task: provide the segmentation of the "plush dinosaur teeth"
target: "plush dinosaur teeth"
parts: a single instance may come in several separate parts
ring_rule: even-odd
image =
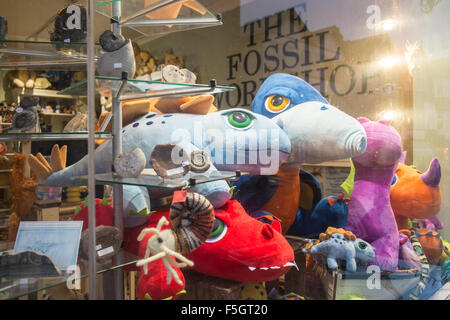
[[[293,262],[288,262],[282,267],[289,267],[294,266],[297,270],[298,272],[299,270],[299,269],[296,263],[294,262],[296,261],[291,261]]]
[[[281,269],[283,267],[289,267],[293,266],[298,270],[299,270],[297,265],[296,265],[295,261],[290,261],[292,262],[287,262],[286,264],[281,267],[280,266],[262,267],[258,268],[256,267],[252,267],[248,266],[248,269],[251,271],[253,271],[257,269],[260,270],[278,269]]]

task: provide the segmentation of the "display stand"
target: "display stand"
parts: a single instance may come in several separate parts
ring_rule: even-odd
[[[87,18],[88,44],[87,78],[88,88],[88,130],[89,134],[88,139],[88,186],[89,202],[88,206],[89,238],[89,259],[88,263],[89,285],[89,300],[96,300],[97,290],[96,286],[97,280],[95,275],[97,270],[96,247],[96,239],[95,228],[96,224],[95,207],[95,197],[91,196],[95,194],[95,139],[94,135],[95,129],[95,86],[94,33],[94,0],[88,0]]]
[[[0,135],[0,141],[60,141],[78,139],[88,139],[88,162],[89,166],[87,179],[89,195],[95,195],[95,183],[112,184],[114,194],[113,200],[115,225],[123,234],[123,184],[134,184],[134,182],[125,181],[117,182],[116,176],[102,182],[95,173],[95,160],[94,155],[96,139],[112,139],[113,146],[112,159],[122,152],[122,101],[154,97],[183,96],[205,94],[212,94],[234,90],[234,87],[219,87],[213,79],[209,85],[193,85],[131,80],[126,73],[119,79],[100,77],[95,76],[98,47],[94,38],[95,13],[110,18],[112,31],[121,34],[124,28],[127,33],[123,35],[137,42],[147,41],[168,33],[202,27],[222,24],[221,15],[215,16],[199,3],[193,0],[189,4],[192,14],[178,16],[172,19],[148,17],[160,10],[178,2],[187,7],[184,0],[162,0],[145,8],[144,0],[102,2],[87,0],[87,43],[62,43],[35,41],[0,41],[0,69],[6,70],[19,68],[32,69],[50,68],[56,70],[82,70],[87,67],[87,80],[59,92],[60,97],[86,96],[88,101],[88,131],[67,133],[6,133]],[[112,133],[95,132],[95,92],[111,95],[113,104],[113,120]],[[89,258],[88,273],[82,277],[89,277],[89,299],[96,299],[96,281],[97,269],[95,227],[90,227],[89,232]],[[115,298],[120,300],[124,298],[123,285],[124,281],[122,267],[134,263],[120,253],[114,259],[113,266],[106,270],[114,272]],[[196,184],[239,176],[239,171],[208,178],[191,178],[180,186],[163,186],[167,189],[174,190],[181,188],[188,188]],[[44,281],[40,284],[35,282],[31,291],[36,292],[48,286],[61,285],[66,279],[62,278],[54,280],[50,284]],[[95,226],[95,197],[89,197],[89,226]],[[146,182],[147,187],[160,188],[160,183]],[[8,56],[22,56],[20,62],[8,60]],[[24,286],[18,295],[27,295],[28,289]],[[45,24],[50,25],[55,17],[51,17]],[[145,91],[139,90],[140,85],[145,85]],[[45,27],[32,35],[37,36]],[[136,34],[134,38],[127,35],[131,33]],[[10,293],[9,298],[18,296]]]
[[[147,93],[132,96],[122,97],[122,92],[126,85],[129,76],[125,73],[122,76],[120,87],[117,89],[112,89],[113,117],[113,150],[112,154],[113,160],[122,152],[122,114],[121,101],[128,100],[146,98],[154,96],[165,96],[164,92],[159,92],[151,94]],[[135,19],[180,1],[178,0],[170,0],[159,2],[142,10],[131,16],[122,20],[122,1],[116,1],[111,4],[111,15],[112,31],[117,34],[121,34],[121,25],[126,24]],[[113,183],[113,201],[115,226],[119,229],[121,234],[123,234],[123,184]],[[95,79],[93,72],[89,72],[89,63],[93,64],[93,57],[88,56],[88,97],[93,100],[89,105],[89,115],[94,112],[93,107],[94,83]],[[95,188],[94,157],[93,147],[89,151],[89,194],[93,194]],[[195,88],[195,90],[183,88],[177,92],[166,92],[166,95],[187,94],[197,94],[214,91],[216,86],[215,82],[211,82],[210,88]],[[123,288],[120,284],[124,283],[122,270],[116,270],[114,274],[116,299],[123,300]],[[89,249],[91,260],[95,260],[95,241],[94,228],[91,228]],[[95,225],[95,212],[89,209],[89,222],[90,226]],[[90,288],[91,292],[95,292],[95,277],[90,280]],[[91,47],[89,53],[93,54],[93,39],[88,37],[88,43]],[[94,10],[94,0],[89,0],[89,11]],[[89,24],[92,28],[94,18],[92,13],[89,17]],[[93,197],[90,197],[89,207],[93,208],[95,205]],[[180,25],[188,25],[194,21],[180,21]],[[122,258],[119,253],[115,258],[120,265]],[[92,133],[89,140],[90,145],[95,143]],[[96,271],[94,266],[90,264],[90,274]],[[90,132],[94,132],[93,125],[90,121]],[[137,22],[133,26],[140,26],[145,24]],[[168,24],[167,20],[160,24]],[[88,33],[92,35],[92,31]]]

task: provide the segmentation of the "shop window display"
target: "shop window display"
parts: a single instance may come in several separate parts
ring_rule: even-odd
[[[60,270],[52,285],[39,283],[43,270],[28,271],[26,278],[36,282],[37,298],[103,299],[180,300],[192,299],[291,300],[450,300],[449,273],[449,199],[447,119],[449,52],[445,44],[450,26],[445,14],[450,8],[446,1],[400,0],[355,1],[271,1],[267,0],[197,1],[121,1],[50,1],[46,9],[58,18],[45,27],[20,28],[11,16],[26,3],[0,4],[0,67],[3,77],[1,124],[3,189],[0,208],[2,276],[0,298],[13,299],[31,294],[13,288],[22,277],[10,270],[20,255],[13,249],[21,220],[59,220],[64,231],[64,220],[82,221],[77,280],[90,276],[79,288],[65,285],[73,270]],[[63,188],[62,196],[43,201],[35,196],[45,188]],[[88,43],[95,42],[95,79],[90,78]],[[64,141],[85,139],[95,142],[95,153],[88,153],[77,144]],[[36,255],[27,256],[28,261],[42,255],[54,264],[50,251],[36,245]],[[88,87],[95,82],[95,105],[90,105]],[[96,190],[86,187],[94,166]],[[95,28],[89,29],[89,7],[94,8]],[[93,132],[87,119],[93,114],[96,118]],[[88,237],[96,233],[96,242]]]

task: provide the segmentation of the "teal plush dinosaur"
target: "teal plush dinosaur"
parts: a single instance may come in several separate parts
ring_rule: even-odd
[[[372,260],[375,256],[375,249],[367,242],[358,238],[346,237],[344,234],[337,232],[331,234],[329,238],[321,241],[311,246],[307,246],[303,251],[314,255],[325,256],[326,258],[328,267],[334,270],[339,267],[338,260],[342,260],[346,261],[346,271],[355,272],[357,268],[356,260],[365,261]]]
[[[272,174],[276,173],[281,163],[289,156],[291,149],[290,140],[284,132],[272,120],[244,109],[231,109],[203,115],[178,113],[172,114],[158,114],[151,112],[136,120],[123,128],[123,152],[131,152],[138,147],[143,151],[147,159],[146,168],[152,168],[149,160],[155,145],[175,143],[189,153],[195,150],[201,150],[206,152],[210,155],[211,165],[209,169],[201,174],[206,176],[212,175],[218,171],[233,171],[237,170],[254,174]],[[78,162],[68,167],[41,177],[42,183],[51,186],[62,186],[79,185],[84,182],[71,179],[76,176],[84,176],[88,174],[88,157],[86,156]],[[140,212],[145,209],[150,212],[150,196],[154,196],[145,187],[124,185],[124,213],[129,215],[129,212]],[[194,186],[192,191],[202,194],[216,207],[221,207],[231,198],[227,181],[220,180]],[[95,170],[97,174],[111,172],[113,166],[112,151],[112,141],[107,141],[98,147],[95,152]],[[125,216],[125,226],[135,226],[147,221],[148,217],[135,215]],[[30,157],[30,166],[32,161],[37,161],[35,157]]]

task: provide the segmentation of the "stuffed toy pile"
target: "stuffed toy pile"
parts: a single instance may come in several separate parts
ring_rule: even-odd
[[[288,271],[294,264],[293,251],[284,237],[271,227],[249,217],[238,201],[230,201],[229,186],[224,180],[196,185],[192,191],[202,194],[213,205],[215,217],[213,229],[204,243],[185,256],[194,262],[193,269],[207,274],[237,281],[267,281],[276,279]],[[195,106],[199,106],[197,112],[160,114],[155,112],[147,112],[124,126],[124,152],[130,152],[138,147],[150,156],[154,147],[159,144],[171,142],[169,134],[177,128],[189,128],[188,124],[203,124],[206,129],[210,128],[227,130],[229,136],[231,123],[240,128],[234,131],[237,137],[243,134],[237,121],[245,117],[252,120],[252,130],[270,129],[280,140],[280,147],[271,151],[280,153],[278,158],[282,162],[290,151],[289,139],[271,120],[244,110],[237,109],[203,114],[198,113],[213,109],[210,96],[182,99],[182,104],[178,102],[164,105],[155,104],[162,109],[173,106],[178,107],[193,100],[202,103],[190,103],[183,111],[195,110]],[[164,217],[171,222],[169,212],[163,210],[150,215],[149,193],[146,188],[135,186],[124,186],[125,224],[124,244],[127,251],[137,254],[145,260],[146,236],[140,242],[136,240],[144,229],[157,227],[160,220]],[[57,146],[53,153],[57,167],[42,161],[41,157],[30,157],[30,165],[42,182],[48,185],[69,185],[75,183],[69,178],[87,173],[86,158],[67,168],[61,168],[57,159],[62,157]],[[161,283],[167,275],[167,268],[161,269],[160,261],[154,261],[146,267],[155,272],[141,273],[138,289],[141,298],[161,298],[176,297],[183,286]],[[111,157],[110,142],[104,142],[96,149],[96,173],[111,171]],[[196,150],[207,150],[208,141],[194,141],[195,145],[179,144],[189,152]],[[207,174],[224,169],[224,165],[212,159]],[[245,164],[240,167],[244,171],[260,172],[261,164]],[[111,211],[100,210],[97,214],[113,215]],[[162,275],[159,282],[148,278]],[[107,223],[108,219],[98,217],[97,221]],[[140,213],[146,208],[144,215],[136,215],[131,213]],[[77,219],[87,220],[86,216],[77,216]],[[180,278],[180,270],[173,268]],[[238,113],[235,121],[232,115]],[[167,136],[160,134],[167,131]],[[142,134],[146,139],[139,138]],[[247,243],[243,248],[242,243]],[[244,271],[242,265],[246,266]]]
[[[366,135],[364,129],[358,121],[329,104],[326,100],[318,91],[305,81],[298,77],[287,74],[278,73],[270,76],[265,80],[259,89],[251,105],[252,111],[270,118],[287,134],[291,142],[292,150],[287,160],[280,168],[276,176],[262,176],[244,177],[235,184],[236,197],[251,215],[259,216],[261,211],[271,214],[281,220],[282,232],[304,237],[314,237],[325,231],[328,226],[339,227],[344,227],[347,213],[346,204],[327,207],[328,212],[323,215],[323,204],[320,205],[321,215],[313,212],[321,197],[315,197],[308,210],[300,207],[301,191],[301,164],[306,163],[316,163],[347,158],[361,154],[366,148]],[[318,182],[304,171],[303,176],[308,176],[314,188],[318,189]],[[295,226],[289,231],[294,222]]]
[[[412,252],[417,256],[419,239],[433,243],[436,233],[411,232],[405,239],[397,226],[407,193],[397,191],[393,182],[396,172],[398,188],[408,181],[420,182],[414,177],[405,180],[407,168],[401,168],[402,150],[401,139],[396,130],[384,121],[371,121],[365,118],[355,119],[332,106],[310,85],[298,77],[285,74],[274,74],[267,78],[261,86],[252,104],[252,111],[237,109],[217,111],[213,96],[207,95],[189,97],[146,99],[123,103],[123,156],[141,153],[145,156],[145,167],[159,170],[158,163],[166,158],[152,156],[154,150],[172,150],[178,147],[188,154],[207,154],[210,167],[205,170],[205,175],[216,174],[219,170],[230,171],[239,170],[249,173],[231,186],[225,181],[221,180],[195,185],[181,201],[179,192],[149,189],[144,187],[124,185],[124,249],[141,257],[138,266],[141,274],[138,284],[139,299],[176,299],[183,293],[185,280],[181,268],[186,267],[211,276],[242,282],[263,282],[277,279],[295,265],[293,251],[283,235],[287,234],[304,237],[317,238],[327,230],[342,230],[343,234],[353,234],[347,247],[335,251],[356,250],[354,259],[348,260],[350,271],[355,271],[358,263],[377,263],[383,270],[394,271],[398,269],[400,252]],[[173,133],[180,129],[189,135],[194,133],[194,123],[207,132],[211,129],[226,132],[226,137],[238,140],[251,132],[272,132],[268,141],[278,142],[268,147],[276,159],[274,163],[222,163],[219,159],[232,149],[237,155],[250,152],[235,143],[227,146],[231,149],[211,151],[211,141],[207,134],[191,141],[175,139]],[[313,175],[301,169],[302,163],[316,163],[352,157],[355,177],[350,202],[343,194],[322,198],[320,185]],[[70,177],[87,175],[87,157],[66,168],[62,161],[64,148],[54,147],[55,166],[42,161],[42,156],[30,157],[30,165],[42,183],[53,186],[64,186],[79,183]],[[180,226],[173,214],[177,203],[184,203],[179,212],[193,204],[188,199],[197,194],[198,209],[210,203],[212,218],[210,227],[181,231],[193,234],[193,242],[178,242]],[[111,141],[97,141],[96,160],[96,173],[110,173],[113,165]],[[433,219],[440,204],[439,192],[433,189],[424,207],[430,206],[429,211],[410,217]],[[105,206],[96,211],[98,225],[113,225],[113,207]],[[434,189],[439,184],[434,161],[427,173],[419,176],[420,181]],[[173,195],[172,208],[162,208],[152,211],[151,199]],[[98,126],[111,130],[111,123],[103,123],[108,118],[106,113],[100,117]],[[83,221],[86,228],[88,217],[87,210],[82,210],[75,219]],[[194,214],[187,225],[194,227],[200,216]],[[255,134],[252,143],[261,148],[263,144]],[[164,245],[155,245],[154,240],[160,234]],[[339,232],[330,231],[330,239],[336,238]],[[420,290],[410,294],[415,297],[421,294]],[[367,248],[367,254],[355,255]],[[435,261],[439,252],[432,252]],[[127,165],[124,157],[121,166]],[[303,193],[308,196],[306,202]]]

